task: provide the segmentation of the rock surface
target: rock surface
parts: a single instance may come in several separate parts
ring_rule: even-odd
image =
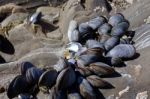
[[[7,32],[9,35],[7,39],[10,42],[9,49],[11,45],[11,49],[7,52],[1,51],[0,53],[1,57],[7,62],[0,65],[0,85],[7,87],[10,81],[14,78],[16,74],[19,74],[19,64],[24,61],[28,61],[41,68],[46,67],[52,67],[57,61],[59,56],[61,56],[64,49],[65,44],[68,40],[67,35],[67,31],[70,20],[74,19],[78,21],[78,23],[85,22],[90,19],[98,15],[103,15],[109,17],[110,12],[109,11],[109,3],[105,0],[86,0],[86,2],[80,2],[80,0],[70,0],[61,6],[56,8],[54,7],[44,6],[40,7],[35,11],[41,11],[43,15],[43,19],[47,20],[48,24],[44,23],[42,24],[49,27],[44,33],[39,26],[36,32],[31,24],[23,23],[22,22],[28,15],[28,13],[18,13],[11,15],[4,20],[1,24],[3,26],[7,26],[11,22],[18,21],[22,21]],[[150,15],[149,11],[150,9],[150,0],[134,0],[133,4],[128,8],[126,8],[123,12],[126,18],[130,21],[131,29],[135,30],[135,37],[134,35],[135,46],[139,55],[137,59],[127,62],[126,61],[127,66],[120,68],[116,67],[115,69],[121,74],[121,77],[104,78],[110,83],[116,88],[107,90],[103,89],[100,90],[106,99],[142,99],[138,97],[144,97],[145,99],[150,96],[150,82],[149,78],[150,72],[150,65],[149,60],[150,52],[149,54],[150,48],[150,24],[144,24],[144,19]],[[15,2],[27,8],[34,9],[40,5],[45,5],[44,0],[40,0],[37,2],[35,0],[27,2],[27,0],[14,0],[10,2]],[[5,93],[0,94],[0,99],[8,99]],[[11,0],[6,0],[4,1],[0,1],[3,5]],[[40,93],[38,97],[42,98],[47,96]],[[7,44],[4,49],[8,49]],[[113,5],[111,10],[114,10]]]

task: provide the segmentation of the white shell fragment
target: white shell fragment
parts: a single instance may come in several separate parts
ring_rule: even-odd
[[[74,42],[67,44],[67,45],[66,49],[70,51],[77,52],[82,48],[82,45],[79,43]]]

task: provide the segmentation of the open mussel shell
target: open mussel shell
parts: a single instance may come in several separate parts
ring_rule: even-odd
[[[19,75],[17,76],[13,79],[9,85],[9,86],[7,90],[7,94],[8,98],[12,99],[13,98],[22,93],[25,93],[27,91],[28,87],[28,85],[24,76],[23,75]]]
[[[123,58],[128,59],[133,58],[136,53],[136,50],[134,46],[130,44],[120,44],[116,46],[114,48],[108,52],[106,56],[109,57]]]
[[[99,48],[103,50],[104,50],[104,48],[103,44],[95,40],[87,40],[86,44],[87,48]]]
[[[21,64],[21,74],[24,75],[25,75],[27,70],[32,67],[34,67],[34,65],[32,63],[28,62],[24,62],[22,63]]]
[[[90,70],[95,74],[99,76],[109,75],[115,73],[115,72],[114,68],[113,68],[106,64],[101,62],[97,62],[90,64]]]
[[[42,86],[49,88],[50,88],[55,84],[57,77],[58,74],[56,70],[48,70],[50,71],[46,71],[40,76],[38,84],[39,87],[44,87]]]
[[[56,82],[56,86],[57,92],[59,90],[63,90],[70,87],[73,83],[74,85],[74,83],[76,80],[76,75],[74,71],[71,67],[68,67],[66,68],[60,72],[57,78]]]
[[[81,48],[82,50],[82,45],[80,43],[74,42],[72,42],[66,45],[66,49],[73,52],[78,52]]]
[[[78,66],[82,67],[87,66],[92,63],[95,62],[97,62],[101,60],[101,56],[96,55],[92,54],[87,54],[79,56],[77,62]]]
[[[111,16],[109,19],[108,23],[112,25],[113,26],[115,26],[120,23],[124,21],[125,20],[123,15],[119,13],[116,14]]]
[[[31,67],[33,68],[28,69],[26,73],[26,79],[28,83],[32,85],[33,84],[37,84],[40,77],[44,71],[38,68],[35,67]]]
[[[109,35],[111,31],[112,27],[110,24],[106,23],[104,24],[98,28],[98,33],[101,35],[105,35],[103,34]]]
[[[125,21],[120,23],[119,24],[112,28],[111,35],[113,36],[122,37],[128,29],[129,27],[129,22]]]
[[[58,61],[53,67],[57,72],[58,72],[69,66],[69,64],[68,62],[65,58],[61,57],[60,57]]]
[[[78,77],[77,82],[79,86],[79,89],[80,93],[84,99],[96,99],[96,95],[93,88],[89,83],[87,80],[82,77]]]
[[[110,84],[106,81],[103,80],[99,77],[95,75],[91,75],[87,77],[86,76],[87,81],[94,87],[99,88],[106,88],[110,86]]]
[[[95,30],[103,24],[107,22],[105,21],[107,21],[105,17],[101,16],[99,18],[99,16],[95,18],[94,18],[90,20],[89,19],[88,25],[94,30]]]
[[[70,93],[67,95],[67,99],[82,99],[81,95],[79,93],[75,92],[76,93]]]
[[[79,39],[79,33],[77,29],[77,22],[75,20],[71,20],[69,24],[68,31],[68,38],[70,42],[73,41],[78,41]]]
[[[41,12],[37,12],[35,13],[31,16],[29,21],[34,24],[37,24],[41,19],[42,13]]]
[[[121,42],[119,42],[120,40],[120,38],[118,37],[112,37],[108,39],[104,44],[104,46],[107,52],[108,51],[110,50]]]

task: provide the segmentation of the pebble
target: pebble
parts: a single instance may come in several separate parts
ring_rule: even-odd
[[[136,99],[148,99],[148,92],[146,91],[142,92],[141,92],[137,94]]]
[[[0,93],[1,93],[5,92],[5,88],[4,87],[0,85]]]

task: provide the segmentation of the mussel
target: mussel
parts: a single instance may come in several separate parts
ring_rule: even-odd
[[[78,41],[79,39],[79,33],[77,29],[77,22],[75,20],[71,20],[69,24],[68,33],[68,38],[70,42],[74,41]]]
[[[76,92],[77,93],[70,93],[67,95],[67,99],[82,99],[81,95],[80,94]]]
[[[90,20],[89,19],[88,25],[94,30],[95,30],[103,24],[106,23],[106,18],[102,16],[99,17],[99,16],[95,18],[94,18]]]
[[[34,65],[32,63],[28,62],[24,62],[22,63],[21,64],[21,74],[24,75],[25,75],[27,70],[32,67],[34,67]]]
[[[103,44],[95,40],[87,40],[86,44],[87,48],[99,48],[103,50],[104,50],[104,48]]]
[[[125,20],[123,15],[119,13],[116,14],[111,16],[109,19],[108,23],[112,25],[113,26],[115,26],[120,23],[124,21]]]
[[[45,71],[40,77],[38,82],[38,86],[41,87],[47,87],[49,89],[55,84],[58,74],[56,70],[48,70],[50,71]]]
[[[87,81],[94,87],[99,88],[106,88],[110,86],[110,85],[107,81],[103,80],[99,77],[95,75],[91,75],[91,76],[86,77]]]
[[[90,64],[90,70],[95,74],[99,76],[108,75],[115,73],[115,72],[114,68],[113,68],[106,64],[101,62],[97,62]]]
[[[111,35],[113,36],[122,37],[128,29],[129,27],[129,22],[125,21],[124,21],[120,23],[119,24],[112,28]]]
[[[80,93],[84,99],[96,99],[96,95],[93,88],[89,83],[87,80],[82,77],[78,77],[77,81],[79,86]]]
[[[33,67],[29,69],[28,69],[26,73],[26,79],[28,83],[32,85],[37,84],[40,77],[44,71],[38,68],[34,67]]]
[[[98,31],[99,35],[110,35],[110,34],[112,27],[110,24],[106,23],[104,24],[98,28]]]
[[[19,75],[17,76],[13,79],[9,85],[8,89],[7,90],[7,95],[9,99],[10,97],[10,99],[15,97],[22,93],[26,93],[28,89],[28,84],[24,76],[23,75]]]
[[[66,68],[60,72],[57,78],[56,83],[56,89],[57,91],[62,90],[69,88],[73,83],[74,85],[74,83],[76,80],[76,76],[74,70],[73,71],[72,67],[68,67]]]
[[[124,58],[127,59],[133,58],[136,53],[135,47],[133,45],[129,44],[120,44],[116,46],[114,48],[108,52],[106,56],[109,57],[123,58],[124,60]]]
[[[104,44],[106,51],[108,51],[112,49],[114,47],[120,43],[119,40],[121,39],[118,37],[112,37],[108,39]]]
[[[104,44],[110,37],[111,39],[111,36],[107,34],[105,34],[101,35],[101,36],[100,40],[99,40],[101,44]]]

